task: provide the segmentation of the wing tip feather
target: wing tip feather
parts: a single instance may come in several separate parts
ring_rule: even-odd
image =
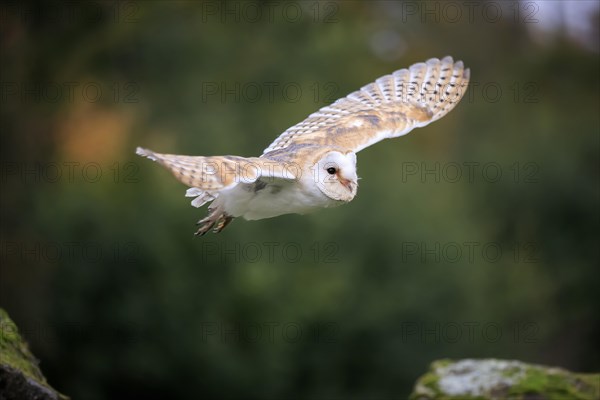
[[[424,62],[417,62],[419,63],[412,64],[409,68],[411,71],[420,69],[428,67],[426,66],[428,65]]]
[[[463,78],[467,80],[471,79],[470,78],[470,68],[466,68],[463,72]]]
[[[441,59],[441,62],[445,64],[448,63],[452,64],[454,61],[453,62],[453,57],[449,55],[447,55]]]
[[[145,157],[153,161],[158,161],[158,160],[155,153],[152,151],[151,150],[140,147],[137,147],[136,150],[136,154],[140,156]]]

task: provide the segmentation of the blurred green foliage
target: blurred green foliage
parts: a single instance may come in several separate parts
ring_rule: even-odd
[[[598,54],[559,33],[545,43],[534,40],[535,25],[510,16],[510,3],[504,3],[504,17],[492,22],[475,13],[474,21],[414,16],[403,5],[434,7],[441,2],[306,2],[290,4],[228,2],[230,14],[215,13],[225,2],[20,2],[2,6],[1,200],[2,246],[0,305],[9,311],[32,346],[52,386],[74,398],[98,399],[137,398],[404,398],[432,359],[478,357],[515,358],[585,371],[600,369],[598,303],[599,141]],[[463,60],[472,72],[471,90],[455,110],[440,121],[400,139],[385,142],[359,153],[360,195],[348,205],[307,216],[290,215],[256,222],[237,220],[218,236],[193,237],[194,222],[206,212],[190,207],[182,186],[160,167],[133,155],[137,145],[168,153],[257,155],[281,132],[320,107],[382,75],[426,59],[447,55]],[[265,14],[256,21],[254,8]]]

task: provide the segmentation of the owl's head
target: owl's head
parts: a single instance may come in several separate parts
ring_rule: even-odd
[[[358,179],[356,171],[356,154],[351,151],[343,153],[339,151],[328,151],[321,156],[312,168],[313,178],[319,190],[328,197],[336,201],[349,202],[354,198],[357,192],[358,184]]]

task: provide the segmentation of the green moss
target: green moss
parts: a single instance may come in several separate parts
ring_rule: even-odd
[[[566,398],[576,400],[594,400],[600,398],[600,374],[574,374],[564,370],[555,368],[545,368],[532,366],[524,370],[524,375],[517,384],[510,388],[509,394],[516,398],[523,397],[534,394],[544,396],[545,399],[552,400],[561,400]]]
[[[431,365],[431,369],[434,370],[441,368],[446,367],[452,364],[453,362],[453,360],[449,359],[442,359],[434,361]]]
[[[67,397],[61,395],[49,386],[46,380],[38,366],[38,362],[29,349],[27,344],[20,335],[17,327],[4,310],[0,308],[0,379],[3,389],[3,399],[31,398],[44,399],[67,399]]]
[[[416,385],[417,389],[413,393],[410,398],[410,400],[417,400],[433,398],[437,398],[441,394],[439,388],[437,384],[439,379],[436,374],[430,372],[422,376],[419,380]]]
[[[37,361],[30,352],[26,344],[20,336],[17,327],[4,310],[0,309],[0,365],[12,368],[21,372],[30,378],[45,383],[45,380],[37,365]]]
[[[451,365],[455,361],[448,359],[441,359],[433,362],[430,367],[430,371],[421,377],[420,377],[415,386],[415,389],[408,399],[413,400],[455,400],[456,398],[443,393],[440,389],[438,384],[440,377],[437,372],[441,368]],[[469,396],[467,397],[462,397],[461,400],[486,400],[480,396],[475,397]]]
[[[438,360],[433,363],[430,367],[430,371],[421,377],[417,382],[415,386],[415,389],[411,395],[409,400],[418,400],[439,399],[442,394],[439,389],[438,385],[439,377],[435,372],[436,368],[436,363],[441,364],[446,362],[446,361],[450,362],[450,360]]]
[[[452,360],[446,359],[442,359],[433,362],[430,368],[430,371],[421,377],[416,384],[419,388],[419,390],[415,390],[409,400],[440,399],[442,395],[438,385],[439,377],[435,372],[438,368],[443,367],[452,363]]]
[[[523,400],[531,398],[547,400],[595,400],[600,399],[600,374],[577,374],[561,369],[528,364],[522,362],[490,359],[486,360],[440,360],[432,363],[429,371],[418,380],[410,400],[485,400],[502,398],[513,400]],[[444,391],[450,387],[453,394]]]
[[[512,367],[510,368],[505,369],[507,370],[502,371],[502,376],[504,376],[510,378],[514,378],[519,376],[519,375],[522,371],[522,369],[517,367]]]

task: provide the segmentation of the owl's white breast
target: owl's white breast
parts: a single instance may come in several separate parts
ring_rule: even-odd
[[[254,184],[240,184],[229,190],[221,192],[217,201],[222,204],[226,213],[235,217],[242,217],[248,220],[258,220],[291,213],[304,214],[314,211],[320,208],[337,206],[343,203],[331,199],[321,193],[317,187],[313,184],[295,181],[274,180],[265,184],[261,181]]]

